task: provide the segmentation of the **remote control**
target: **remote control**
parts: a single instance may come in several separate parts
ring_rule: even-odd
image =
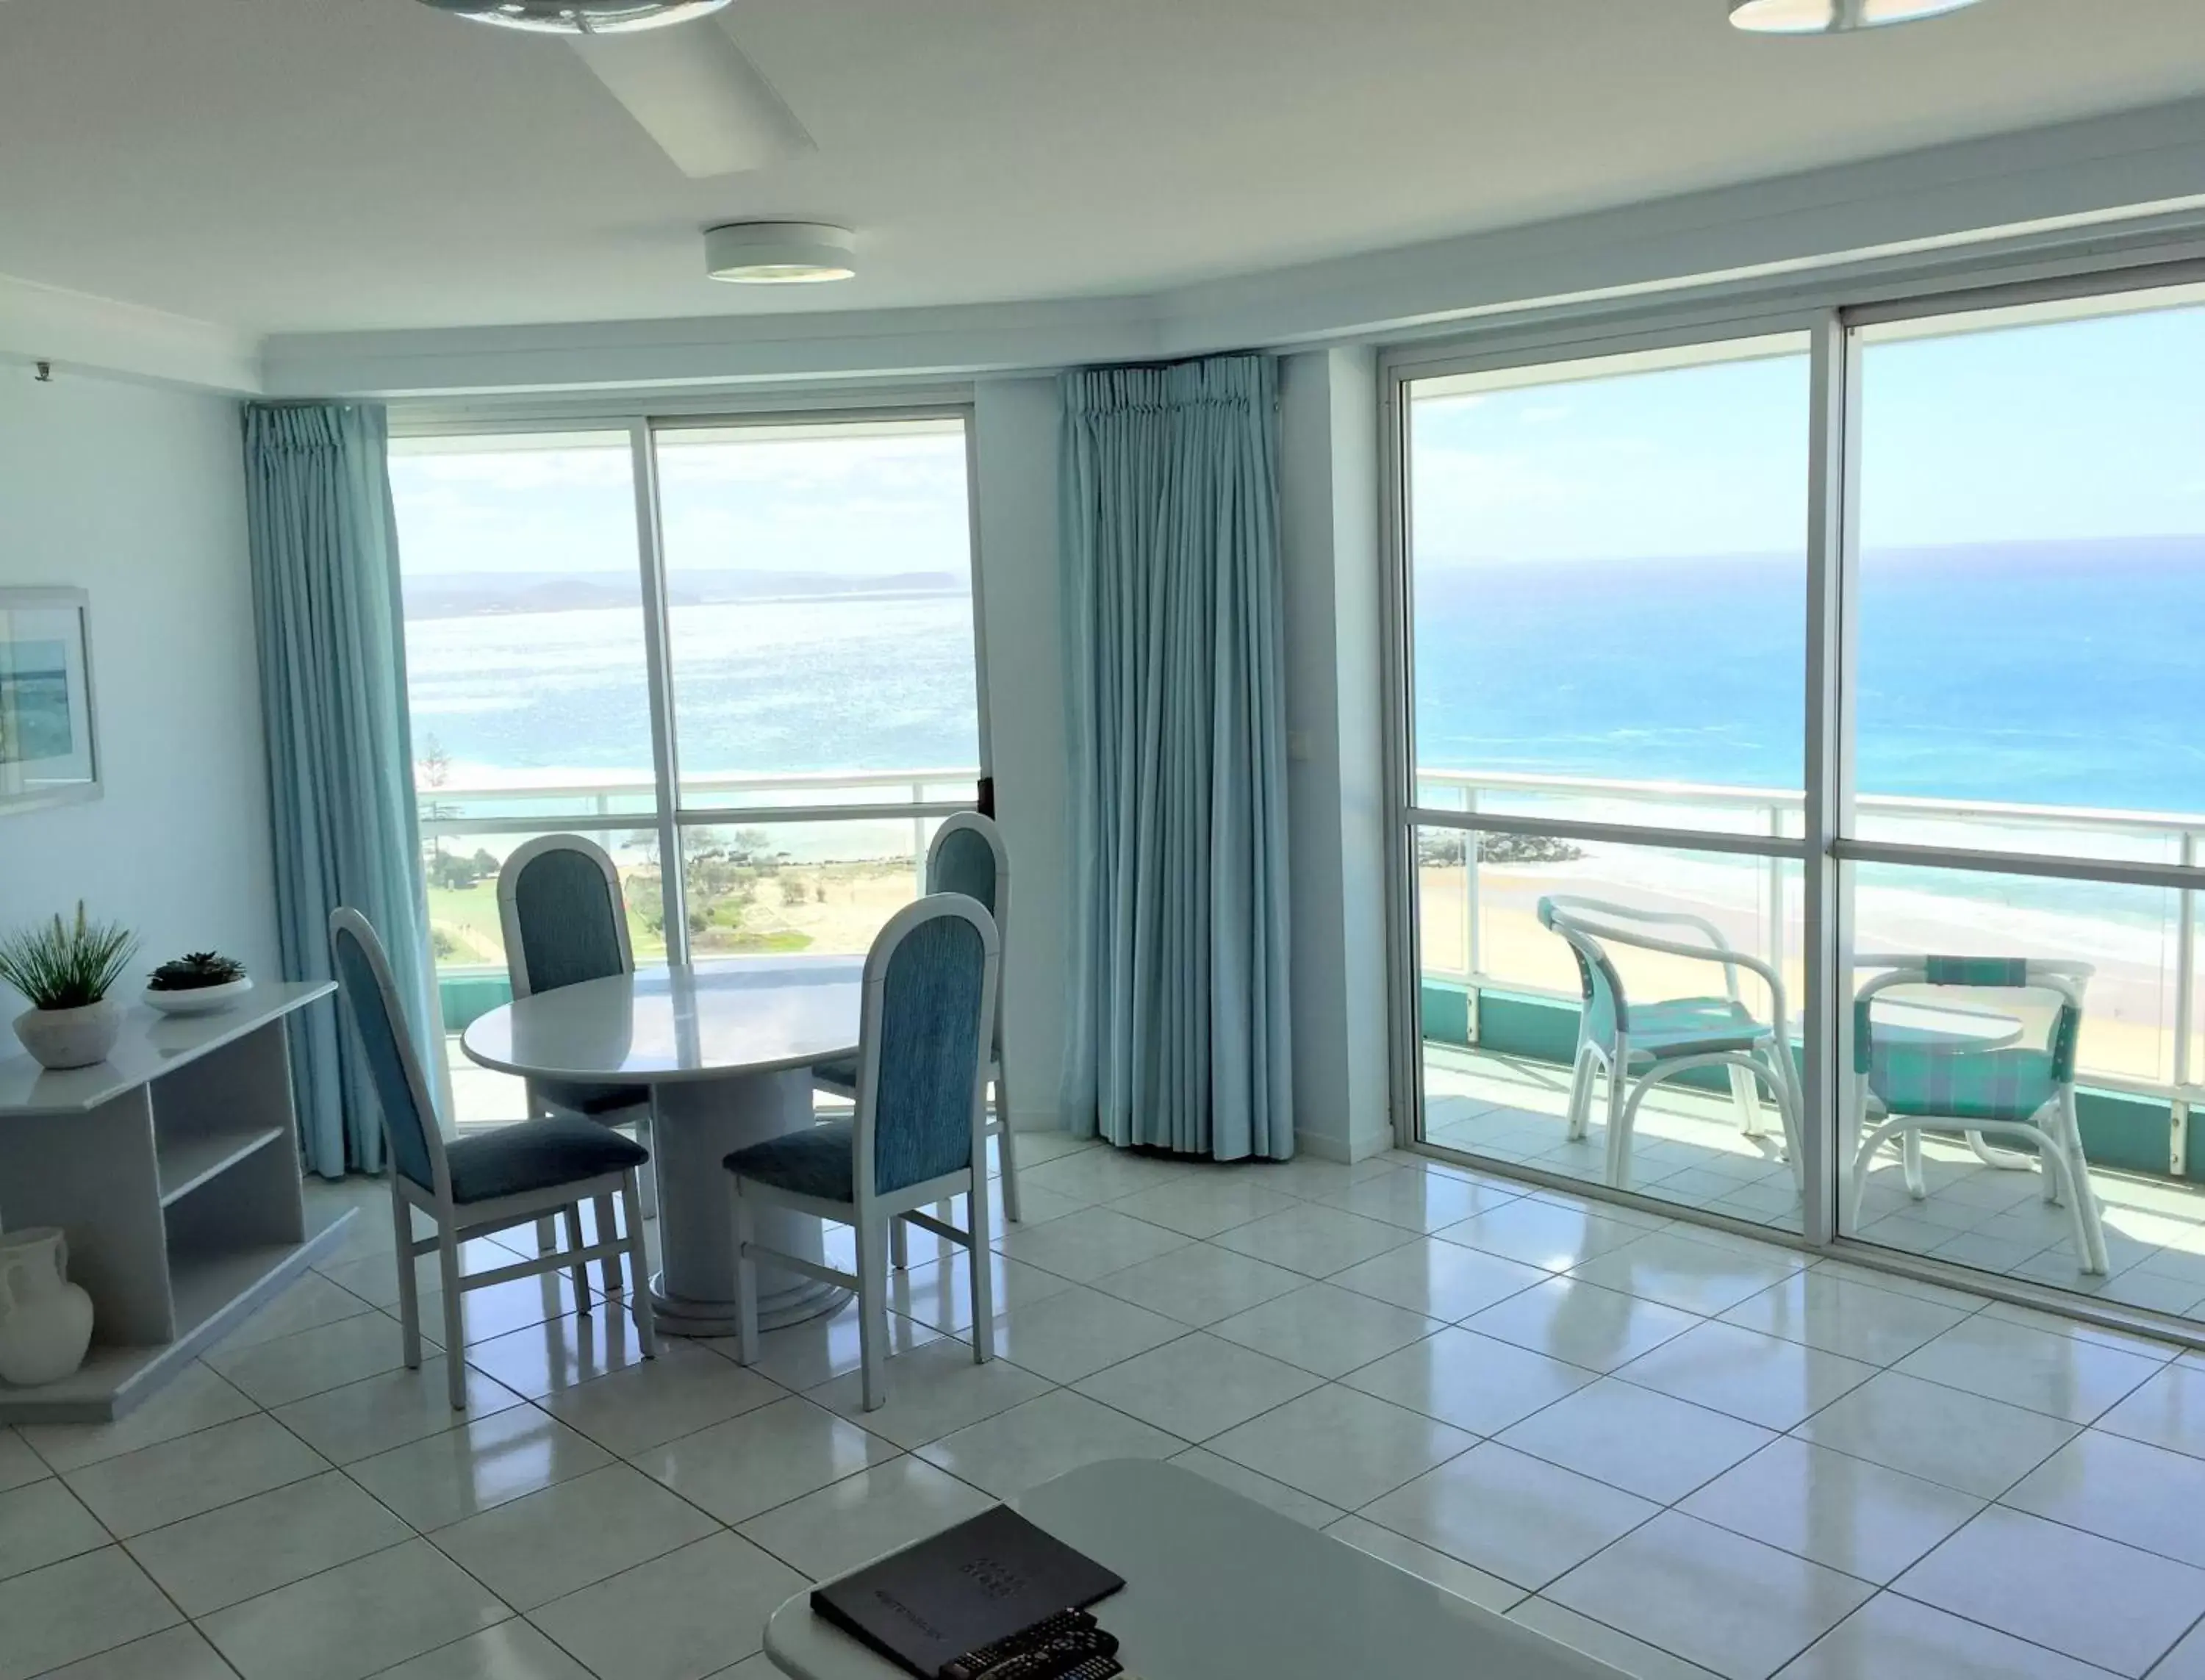
[[[1100,1630],[1094,1617],[1085,1610],[1070,1609],[1056,1613],[1015,1634],[965,1653],[941,1669],[938,1680],[996,1680],[998,1671],[1007,1660],[1048,1648],[1055,1641],[1081,1635],[1097,1635],[1108,1643],[1080,1647],[1083,1651],[1115,1652],[1115,1638]]]

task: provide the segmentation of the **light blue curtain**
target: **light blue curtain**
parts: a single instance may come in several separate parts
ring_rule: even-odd
[[[332,978],[327,921],[331,908],[348,904],[368,917],[392,955],[417,1042],[430,1042],[418,821],[411,782],[402,625],[395,521],[388,480],[386,415],[373,404],[247,405],[243,420],[249,531],[271,808],[280,949],[287,978]],[[380,1170],[384,1149],[370,1074],[330,1000],[293,1017],[292,1053],[306,1161],[325,1176]]]
[[[1172,365],[1085,371],[1065,377],[1061,486],[1073,739],[1074,953],[1064,1095],[1067,1124],[1081,1134],[1227,1160],[1292,1155],[1281,585],[1279,542],[1275,367],[1270,358],[1244,355]]]

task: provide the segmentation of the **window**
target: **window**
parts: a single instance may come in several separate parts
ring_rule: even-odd
[[[2205,1193],[2181,1187],[2165,1090],[2172,1067],[2175,890],[2163,887],[2065,882],[1977,870],[1861,864],[1847,866],[1857,951],[1848,994],[1869,999],[1869,1077],[1848,1074],[1841,1101],[1839,1232],[1867,1242],[2152,1309],[2194,1314],[2204,1306]],[[2053,1092],[2060,987],[2071,994],[2079,1028],[2073,1076],[2077,1130],[2111,1264],[2106,1276],[2084,1275],[2078,1267],[2072,1197],[2048,1205],[2033,1142],[1999,1127],[1936,1126],[1922,1136],[1922,1196],[1911,1194],[1896,1142],[1854,1163],[1868,1130],[1915,1101],[1976,1094],[1972,1072],[2008,1063],[2024,1096],[1994,1103],[1996,1112],[2018,1113]],[[2028,976],[1986,974],[1976,983],[1886,985],[1894,962],[1941,952],[2030,963]],[[2036,1114],[2037,1125],[2057,1135],[2057,1102]]]
[[[2205,811],[2205,748],[2197,731],[2196,654],[2205,641],[2205,398],[2193,373],[2205,364],[2205,306],[2190,305],[2016,321],[2011,311],[1867,327],[1857,333],[1862,386],[1857,755],[1863,831],[1920,835],[1922,820],[1871,804],[1879,795],[1958,802],[1972,824],[2016,805],[2069,811]],[[2109,832],[2086,820],[2069,833],[2035,816],[1998,840],[2022,850],[2177,858],[2167,833],[2151,834],[2144,848],[2107,843]]]
[[[975,804],[984,771],[965,420],[954,413],[899,419],[655,426],[640,419],[603,430],[424,436],[394,441],[390,471],[401,551],[410,698],[431,936],[448,1035],[508,995],[494,882],[505,855],[533,834],[578,831],[606,847],[621,870],[638,960],[729,960],[759,953],[861,954],[893,911],[918,895],[924,847],[941,816]],[[518,1118],[519,1085],[472,1068],[449,1046],[461,1123]],[[649,451],[651,499],[639,497],[638,451]]]
[[[1851,837],[1892,849],[1851,869],[1852,943],[1862,953],[1965,953],[2023,958],[2065,973],[2081,1012],[2076,1071],[2080,1136],[2111,1247],[2107,1276],[2078,1275],[2067,1213],[2043,1204],[2011,1137],[1942,1131],[1923,1145],[1931,1196],[1915,1199],[1887,1150],[1874,1161],[1857,1226],[1848,1198],[1842,1228],[1874,1241],[2159,1309],[2196,1312],[2205,1301],[2186,1281],[2205,1257],[2205,1196],[2167,1196],[2165,1182],[2190,1174],[2184,1117],[2199,1077],[2195,870],[2205,828],[2205,753],[2198,741],[2195,660],[2205,628],[2205,399],[2185,373],[2205,353],[2205,305],[2193,288],[1863,324],[1853,335],[1861,386],[1856,698],[1858,792]],[[1905,1008],[1952,1011],[1956,995],[2024,1050],[2042,1039],[2043,991],[1900,989]],[[1848,1138],[1884,1112],[1875,1095],[1844,1112]],[[1986,853],[2045,859],[2040,874],[2002,870]]]
[[[663,427],[656,433],[690,951],[698,960],[762,950],[862,953],[893,912],[918,896],[934,815],[976,800],[981,758],[966,440],[958,419]]]
[[[2144,275],[2126,290],[2056,288],[1822,311],[1793,337],[1739,337],[1528,366],[1484,365],[1421,347],[1388,360],[1400,471],[1396,776],[1402,1046],[1425,1144],[1655,1197],[1703,1213],[1878,1245],[2205,1320],[2205,982],[2198,947],[2205,866],[2205,765],[2196,674],[2205,614],[2205,286]],[[1763,1172],[1740,1149],[1712,1030],[1733,1000],[1721,965],[1657,947],[1718,941],[1762,965],[1735,997],[1743,1017],[1766,1023],[1780,977],[1804,1127],[1798,1171]],[[1594,1102],[1589,1137],[1570,1137],[1573,1055],[1600,1030],[1601,988],[1626,994],[1635,1073],[1679,1050],[1695,1062],[1641,1112],[1622,1185]],[[1996,1122],[2017,1101],[2053,1137],[2071,1088],[2072,1131],[2104,1238],[2073,1232],[2075,1196],[2052,1206],[2038,1140]],[[1566,922],[1655,924],[1655,947],[1612,942],[1610,970],[1590,977]],[[1911,1173],[1895,1142],[1851,1167],[1869,1129],[1925,1119]]]
[[[1656,1023],[1691,1019],[1694,1033],[1736,1034],[1728,1017],[1765,1026],[1773,1047],[1780,1001],[1760,965],[1780,977],[1786,1046],[1798,1024],[1798,862],[1626,844],[1427,828],[1419,831],[1424,975],[1418,995],[1424,1141],[1588,1183],[1607,1181],[1608,1083],[1602,1066],[1580,1071],[1579,1000],[1584,984],[1575,948],[1554,916],[1571,917],[1609,967],[1638,1042],[1655,1045]],[[1631,1118],[1631,1189],[1786,1231],[1799,1229],[1801,1201],[1783,1149],[1784,1125],[1773,1083],[1753,1077],[1742,1092],[1728,1066],[1707,1064],[1653,1087]],[[1483,967],[1522,977],[1508,984],[1453,985],[1439,963],[1463,948],[1473,918]],[[1465,907],[1471,847],[1477,848],[1477,902]],[[1567,1124],[1575,1103],[1584,1104],[1585,1127]],[[1757,1041],[1750,1031],[1737,1039],[1751,1054]]]
[[[1420,781],[1461,785],[1465,775],[1508,777],[1489,791],[1555,813],[1602,805],[1601,782],[1680,783],[1798,790],[1802,785],[1802,684],[1807,502],[1808,368],[1804,341],[1794,337],[1548,367],[1420,379],[1410,386],[1410,515],[1417,763]],[[1689,813],[1690,823],[1726,821],[1709,806]]]
[[[524,791],[546,809],[604,799],[648,813],[653,798],[651,738],[631,453],[626,433],[400,439],[391,446],[390,476],[401,540],[410,708],[419,785],[424,798],[459,807],[478,794],[509,807]]]
[[[1655,936],[1719,941],[1771,966],[1798,961],[1797,888],[1802,806],[1809,392],[1807,341],[1795,335],[1525,368],[1435,374],[1406,383],[1407,630],[1412,657],[1423,1136],[1437,1143],[1498,1134],[1554,1101],[1543,1057],[1573,1053],[1580,977],[1570,944],[1541,917],[1557,894],[1699,919],[1649,924]],[[1773,1147],[1740,1132],[1725,1067],[1703,1066],[1649,1098],[1638,1157],[1670,1165],[1635,1180],[1646,1194],[1713,1202],[1752,1183],[1755,1220],[1798,1224],[1798,1196],[1767,1177]],[[1750,971],[1613,944],[1633,1002],[1645,1006],[1757,985]],[[1600,1160],[1557,1138],[1541,1162],[1571,1177],[1601,1176]],[[1656,835],[1723,835],[1742,851],[1633,843]],[[1479,1092],[1497,1107],[1472,1124],[1460,1112]]]
[[[973,797],[980,760],[966,444],[961,423],[939,420],[855,424],[690,428],[658,431],[657,445],[684,809],[889,803]]]

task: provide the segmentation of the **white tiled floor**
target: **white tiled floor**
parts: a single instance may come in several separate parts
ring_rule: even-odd
[[[1847,1236],[2158,1312],[2205,1318],[2205,1187],[2093,1167],[2113,1268],[2103,1279],[2079,1272],[2068,1212],[2042,1203],[2037,1173],[1988,1167],[1958,1141],[1925,1140],[1927,1200],[1914,1202],[1905,1193],[1895,1150],[1882,1150],[1873,1167],[1858,1226]],[[1775,1114],[1763,1103],[1768,1136],[1746,1138],[1731,1099],[1672,1087],[1649,1097],[1634,1128],[1634,1190],[1654,1197],[1790,1232],[1798,1230],[1798,1198],[1780,1152]],[[1596,1114],[1587,1141],[1569,1143],[1562,1127],[1569,1070],[1518,1058],[1427,1045],[1427,1138],[1441,1147],[1596,1183],[1605,1173],[1605,1137]]]
[[[563,1280],[506,1287],[470,1317],[471,1412],[446,1407],[441,1358],[411,1374],[398,1366],[378,1186],[317,1189],[370,1208],[338,1256],[118,1426],[0,1431],[0,1680],[764,1680],[756,1653],[764,1615],[786,1594],[1086,1461],[1164,1456],[1648,1680],[1956,1680],[2205,1676],[2205,1359],[1943,1291],[1413,1160],[1232,1168],[1163,1162],[1038,1137],[1027,1142],[1029,1217],[999,1261],[999,1362],[970,1362],[966,1291],[921,1239],[899,1299],[888,1407],[859,1409],[853,1315],[776,1333],[755,1371],[720,1343],[675,1342],[646,1364],[604,1308],[579,1320]]]

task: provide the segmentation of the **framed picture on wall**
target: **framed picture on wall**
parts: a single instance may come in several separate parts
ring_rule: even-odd
[[[65,588],[0,589],[0,816],[42,805],[98,798],[100,788],[92,692],[88,597],[82,590]]]

